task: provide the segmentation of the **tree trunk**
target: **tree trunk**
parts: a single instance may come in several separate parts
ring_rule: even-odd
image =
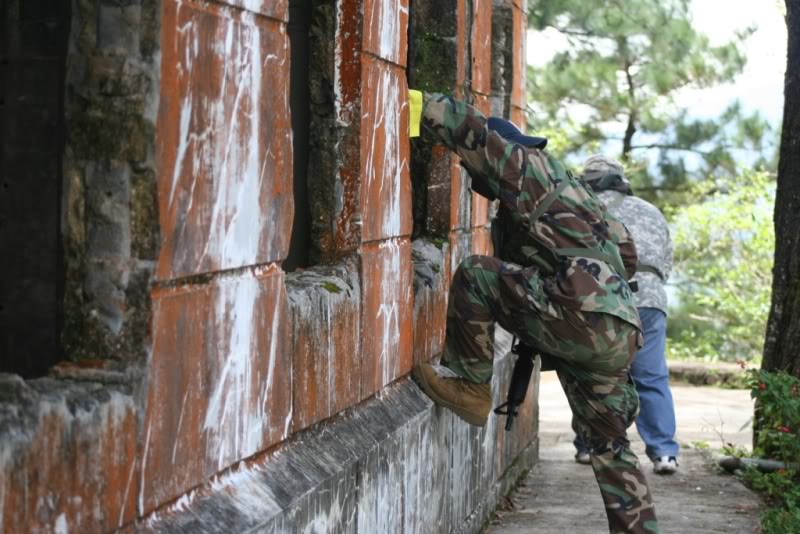
[[[623,162],[628,162],[630,159],[630,154],[632,150],[633,137],[636,132],[638,116],[637,110],[638,108],[636,99],[635,86],[631,70],[632,65],[628,55],[628,45],[626,39],[622,39],[618,44],[619,53],[624,59],[624,70],[626,77],[629,101],[628,104],[630,111],[628,118],[628,122],[624,136],[622,153],[621,157]]]
[[[785,80],[785,100],[774,220],[776,244],[771,308],[767,327],[762,368],[770,370],[786,370],[800,377],[800,230],[800,135],[800,0],[786,0],[786,20],[788,31],[788,50]]]

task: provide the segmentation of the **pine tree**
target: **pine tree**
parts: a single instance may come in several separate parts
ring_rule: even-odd
[[[734,40],[721,46],[712,46],[707,37],[692,26],[688,0],[637,0],[594,2],[579,0],[539,0],[530,7],[529,24],[536,29],[554,28],[567,38],[569,45],[542,68],[530,70],[529,99],[532,104],[531,129],[541,131],[545,127],[569,129],[563,152],[585,155],[612,140],[621,141],[621,153],[617,154],[632,170],[631,174],[638,192],[679,190],[686,182],[689,167],[696,167],[695,175],[704,177],[736,173],[735,151],[746,147],[763,150],[770,126],[757,114],[745,115],[737,102],[733,103],[720,117],[713,120],[695,120],[675,103],[675,94],[683,88],[706,88],[734,80],[746,64],[741,45],[753,29],[739,31]],[[646,155],[658,150],[657,170],[647,163]],[[757,163],[768,164],[768,158]]]

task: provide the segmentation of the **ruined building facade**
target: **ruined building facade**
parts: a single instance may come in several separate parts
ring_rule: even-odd
[[[489,204],[472,193],[456,159],[441,146],[408,135],[407,87],[449,93],[473,102],[480,110],[524,124],[526,1],[519,0],[3,0],[2,209],[0,230],[6,262],[0,299],[2,365],[0,379],[0,529],[5,532],[210,531],[416,532],[477,531],[537,454],[536,379],[515,431],[507,434],[493,416],[485,429],[474,428],[433,405],[408,378],[413,364],[441,352],[449,279],[460,261],[472,254],[490,254]],[[509,335],[497,330],[494,405],[502,402],[510,370]]]

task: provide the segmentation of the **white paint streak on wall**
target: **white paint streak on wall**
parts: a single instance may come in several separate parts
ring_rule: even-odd
[[[384,263],[381,274],[380,290],[382,294],[381,304],[376,317],[376,322],[382,334],[380,360],[382,385],[386,385],[396,377],[399,371],[400,327],[399,315],[400,311],[400,299],[404,293],[403,280],[401,269],[400,247],[394,238],[380,244],[380,250],[388,250],[388,254],[384,256]]]
[[[482,468],[481,475],[481,479],[482,483],[490,482],[495,480],[495,470],[496,466],[495,461],[497,454],[503,454],[498,450],[497,435],[497,425],[498,417],[491,413],[489,419],[482,432],[481,451],[483,456],[481,464]],[[499,391],[500,386],[496,383],[499,379],[496,372],[492,379],[492,392]],[[493,401],[494,406],[498,405],[497,401]],[[511,435],[506,435],[506,439],[510,439]]]
[[[255,309],[260,292],[259,281],[251,276],[222,281],[219,285],[215,314],[217,325],[217,346],[214,351],[221,356],[222,369],[213,386],[204,423],[203,429],[207,434],[206,457],[220,469],[241,458],[247,457],[258,451],[263,440],[264,429],[269,423],[265,408],[267,391],[270,387],[271,371],[264,381],[259,368],[253,364],[258,361],[255,354],[257,334],[256,313]],[[270,364],[270,372],[274,366],[273,360]],[[272,346],[270,357],[274,358]],[[279,320],[276,312],[274,321]]]
[[[67,524],[67,520],[65,514],[61,513],[57,518],[55,522],[53,530],[54,534],[69,534],[69,529]]]
[[[384,236],[398,236],[401,232],[400,193],[403,167],[408,164],[401,151],[400,140],[400,122],[402,107],[405,99],[401,97],[398,79],[390,70],[382,71],[378,91],[375,100],[376,104],[375,115],[382,117],[375,127],[376,132],[383,123],[384,142],[383,146],[378,146],[373,140],[372,153],[379,152],[383,157],[383,161],[379,164],[382,171],[382,179],[380,187],[382,201],[385,201],[383,213],[382,227]],[[384,187],[388,190],[388,200],[383,195]]]
[[[416,532],[421,525],[420,521],[421,513],[419,498],[419,486],[422,478],[430,475],[429,466],[422,467],[419,462],[420,454],[418,438],[419,432],[418,428],[409,427],[405,432],[404,438],[401,442],[403,446],[401,452],[403,471],[403,494],[402,498],[404,503],[403,510],[403,532]]]
[[[402,500],[403,496],[402,487],[402,466],[398,465],[401,459],[397,452],[387,458],[388,470],[384,476],[379,476],[377,507],[379,521],[377,532],[390,532],[396,529],[396,525],[402,524]]]
[[[264,405],[266,411],[266,402],[274,390],[274,378],[275,368],[278,356],[278,349],[277,342],[279,338],[280,306],[276,305],[273,309],[273,313],[270,334],[270,346],[268,356],[268,360],[267,375],[263,381],[266,383],[263,400],[259,398],[259,403]],[[280,439],[286,439],[289,435],[291,423],[293,415],[293,403],[289,402],[289,409],[284,422],[283,433]],[[292,384],[291,368],[288,378],[288,384]]]
[[[450,488],[451,512],[451,524],[459,524],[461,518],[465,518],[471,511],[473,484],[471,473],[473,461],[474,447],[470,426],[463,423],[452,414],[448,414],[452,434],[450,452],[450,463],[452,467]]]
[[[333,100],[334,104],[334,116],[337,122],[341,126],[348,126],[342,115],[342,98],[343,90],[341,76],[341,72],[343,37],[338,35],[335,38],[334,59],[333,86],[334,96]],[[342,9],[343,2],[336,2],[336,13],[337,27],[341,28],[344,24]]]
[[[174,511],[176,512],[180,512],[188,510],[194,500],[195,494],[195,490],[193,490],[181,496],[173,505],[169,507],[170,512]]]
[[[176,153],[176,160],[174,165],[171,188],[169,198],[169,203],[170,207],[173,205],[175,192],[178,186],[182,172],[183,164],[191,139],[190,130],[192,114],[192,95],[190,91],[180,104],[179,132],[178,146]],[[178,64],[178,77],[187,76],[191,76],[192,62],[192,57],[185,57],[184,62]],[[190,22],[185,27],[188,32],[192,27]],[[186,53],[188,55],[188,47]]]
[[[136,466],[136,460],[132,459],[128,478],[120,510],[118,521],[118,527],[122,526],[124,519],[124,515],[126,508],[131,485],[133,480]]]
[[[39,451],[50,443],[49,432],[52,428],[61,438],[63,448],[74,447],[80,441],[81,452],[90,456],[100,451],[116,453],[112,457],[113,476],[118,476],[123,466],[130,465],[128,484],[123,502],[123,511],[136,465],[135,458],[127,455],[127,447],[135,438],[126,432],[126,424],[134,418],[137,406],[132,397],[113,389],[107,389],[108,397],[104,400],[90,403],[88,409],[82,405],[77,409],[68,407],[68,400],[76,391],[56,388],[44,396],[39,396],[32,406],[36,413],[36,424],[20,432],[10,432],[0,447],[0,533],[5,520],[5,506],[10,484],[16,484],[15,477],[5,476],[13,471],[22,478],[21,487],[13,486],[14,494],[22,493],[27,501],[33,491],[40,499],[54,499],[48,507],[54,503],[58,506],[47,513],[54,513],[63,510],[73,510],[70,519],[76,524],[81,524],[83,510],[91,510],[95,517],[101,517],[105,511],[102,506],[102,494],[96,493],[88,496],[85,503],[80,496],[64,493],[62,487],[51,487],[46,484],[53,474],[47,458],[35,457],[34,464],[30,463],[32,450]],[[89,465],[87,470],[71,469],[78,479],[72,482],[92,485],[110,474],[101,470],[107,465],[96,462]],[[50,527],[53,532],[61,525],[66,530],[70,522],[63,512]],[[14,524],[16,513],[28,514],[33,512],[25,510],[8,510]],[[29,472],[37,472],[37,480],[29,481]],[[64,466],[57,465],[55,469],[59,473]],[[42,516],[39,520],[46,521],[48,517]]]
[[[169,198],[170,209],[177,209],[178,191],[183,187],[188,190],[188,204],[179,208],[185,212],[192,208],[198,179],[206,179],[204,199],[211,207],[201,206],[197,214],[207,227],[204,246],[193,269],[200,271],[208,259],[217,269],[233,268],[255,263],[260,255],[271,253],[263,250],[262,238],[267,217],[261,207],[263,181],[274,166],[269,164],[278,157],[262,147],[267,141],[262,132],[262,113],[264,74],[271,62],[277,63],[278,55],[262,56],[262,32],[252,14],[241,13],[238,20],[221,18],[215,36],[206,43],[201,42],[198,28],[188,22],[178,30],[188,42],[178,66],[179,86],[184,87],[185,94],[179,103],[180,109],[178,143]],[[193,89],[193,79],[206,74],[192,73],[192,66],[200,58],[205,65],[216,65],[222,72],[213,76],[219,85],[198,96]]]
[[[441,418],[431,416],[422,423],[418,437],[420,445],[419,465],[426,473],[419,478],[419,505],[421,509],[419,520],[421,525],[436,525],[432,530],[439,531],[443,530],[442,526],[446,520],[444,507],[450,472],[450,464],[448,460],[449,450],[443,446],[445,442],[442,435],[442,428],[446,428]]]
[[[147,463],[152,423],[150,423],[147,428],[142,461],[140,483],[140,489],[138,503],[138,511],[139,515],[143,515],[144,511],[144,502],[145,480],[146,467]]]
[[[260,13],[264,9],[262,4],[263,4],[262,0],[243,0],[241,5],[243,9],[256,13]]]
[[[402,14],[408,14],[408,8],[401,5],[400,0],[380,0],[380,3],[376,2],[373,11],[373,20],[375,16],[380,17],[377,26],[374,20],[370,21],[373,31],[378,31],[380,40],[379,49],[379,55],[383,58],[399,63],[400,59],[400,53],[401,31],[402,31],[400,19]]]
[[[254,522],[259,523],[281,511],[280,507],[270,489],[263,481],[263,470],[258,467],[248,467],[244,465],[240,468],[233,470],[221,476],[212,478],[207,484],[212,494],[229,495],[231,505]],[[193,490],[179,498],[176,502],[164,509],[162,513],[153,513],[144,520],[144,524],[149,528],[156,526],[163,516],[168,517],[174,513],[187,511],[191,513],[191,508],[199,498],[197,491]]]
[[[281,508],[268,485],[263,482],[264,472],[260,467],[249,467],[243,464],[241,467],[211,481],[210,485],[213,493],[225,493],[231,495],[231,504],[244,515],[251,518],[255,522],[261,523],[267,518],[271,517],[280,512]]]
[[[342,495],[338,487],[331,492],[330,499],[330,508],[327,509],[317,510],[317,515],[312,519],[308,521],[302,531],[303,534],[326,534],[332,532],[337,532],[345,530],[341,528],[343,517],[342,500],[346,497]]]
[[[189,390],[187,389],[184,394],[181,407],[177,428],[175,434],[176,438],[174,441],[172,456],[172,462],[174,463],[176,459],[176,454],[179,442],[180,442],[180,432],[182,425],[183,418],[185,411],[186,404],[189,394]]]
[[[333,408],[333,400],[336,393],[335,388],[335,384],[333,378],[334,374],[333,367],[336,361],[336,348],[333,339],[333,333],[331,321],[332,317],[332,306],[331,308],[332,295],[329,293],[326,297],[326,307],[325,318],[326,324],[327,350],[323,353],[327,355],[327,368],[327,406],[325,415],[331,415]]]
[[[362,473],[359,487],[357,511],[358,511],[356,532],[381,532],[377,527],[377,493],[372,480],[371,471],[364,469]]]
[[[230,55],[220,61],[232,62],[237,92],[231,106],[226,105],[228,94],[220,92],[219,122],[216,126],[223,131],[212,168],[216,189],[212,206],[208,240],[204,254],[210,254],[224,269],[254,263],[257,257],[262,227],[260,200],[261,171],[260,148],[260,96],[262,70],[260,38],[257,30],[230,21],[223,40],[235,44]],[[223,80],[223,89],[227,83]]]

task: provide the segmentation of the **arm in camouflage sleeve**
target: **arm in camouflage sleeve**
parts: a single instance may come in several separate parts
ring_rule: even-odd
[[[483,191],[484,196],[499,198],[504,207],[512,213],[517,213],[517,200],[521,189],[522,171],[525,156],[524,151],[520,146],[506,141],[496,133],[489,131],[486,125],[487,120],[478,110],[466,103],[444,95],[424,93],[423,125],[443,143],[461,157],[474,183],[473,190]]]
[[[634,241],[630,233],[623,223],[606,211],[604,214],[609,227],[609,231],[612,241],[618,245],[619,250],[624,266],[626,272],[627,280],[630,280],[636,272],[638,257]]]

